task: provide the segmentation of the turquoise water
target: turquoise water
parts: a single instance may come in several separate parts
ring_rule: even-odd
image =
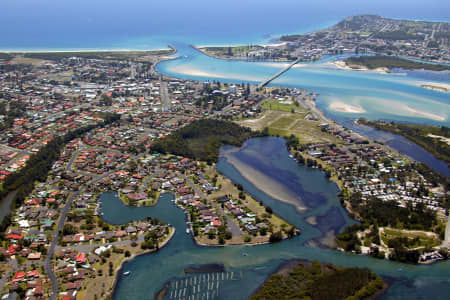
[[[308,1],[304,0],[280,0],[276,2],[265,0],[249,0],[245,1],[233,0],[211,2],[206,0],[183,1],[179,0],[165,1],[131,0],[126,1],[88,0],[2,0],[0,4],[0,9],[3,13],[0,22],[0,50],[52,50],[97,49],[151,49],[166,48],[169,43],[181,42],[199,45],[206,44],[243,44],[267,42],[274,38],[283,34],[305,32],[327,27],[348,16],[358,14],[377,14],[388,17],[397,18],[436,20],[450,20],[450,8],[446,0],[434,0],[425,2],[418,0],[401,0],[397,1],[381,0],[375,2],[352,0],[339,1],[325,0]]]
[[[450,83],[450,74],[443,72],[428,79],[420,78],[416,75],[394,74],[380,74],[373,72],[362,72],[338,69],[332,64],[333,58],[327,58],[322,61],[314,63],[302,63],[298,64],[272,82],[270,86],[282,86],[305,89],[318,93],[317,106],[328,116],[338,121],[351,118],[364,117],[371,119],[383,119],[450,126],[450,97],[448,93],[430,90],[420,87],[420,83],[425,81]],[[275,74],[284,67],[286,63],[279,63],[232,61],[211,58],[183,44],[174,44],[178,51],[178,59],[157,64],[157,70],[166,75],[179,78],[188,79],[241,83],[242,82],[259,83]],[[354,112],[343,112],[341,107],[349,107]]]
[[[391,146],[417,160],[428,164],[438,172],[448,176],[450,171],[446,163],[438,160],[421,148],[399,136],[378,133],[372,130],[362,130],[353,126],[352,121],[359,117],[375,120],[379,119],[413,123],[450,126],[450,97],[448,93],[430,90],[420,87],[422,82],[450,83],[450,77],[449,72],[435,72],[395,70],[392,74],[381,74],[373,72],[362,72],[338,69],[331,62],[349,55],[335,57],[327,57],[318,62],[298,64],[275,80],[269,85],[306,89],[319,94],[316,104],[327,116],[374,139],[386,142]],[[182,44],[176,44],[178,51],[176,60],[166,61],[157,65],[158,71],[169,76],[186,79],[239,83],[246,82],[257,84],[270,77],[284,67],[285,63],[263,62],[230,61],[211,58],[192,48]],[[338,109],[348,106],[354,112],[343,112]]]
[[[339,206],[336,186],[325,178],[322,172],[298,166],[289,156],[283,140],[278,138],[250,139],[235,156],[263,172],[271,168],[270,174],[280,183],[286,181],[286,189],[296,191],[303,203],[308,203],[308,210],[300,213],[293,206],[276,200],[261,192],[240,174],[223,156],[218,163],[218,170],[234,181],[242,184],[244,189],[273,209],[277,213],[302,230],[302,234],[298,237],[275,244],[250,247],[246,246],[234,246],[223,248],[200,247],[195,245],[190,235],[185,234],[186,225],[184,213],[170,201],[174,196],[164,193],[156,206],[145,208],[132,208],[124,206],[115,193],[109,192],[102,195],[101,202],[105,220],[117,224],[156,215],[160,220],[175,225],[176,233],[172,240],[159,252],[138,257],[124,266],[124,270],[130,270],[132,275],[120,277],[114,295],[114,299],[151,299],[167,281],[184,278],[183,269],[188,266],[222,262],[228,270],[240,275],[240,280],[224,282],[220,289],[219,299],[246,299],[283,260],[296,258],[325,261],[344,266],[368,267],[381,275],[395,277],[394,284],[381,299],[447,299],[450,292],[450,262],[446,262],[428,266],[407,265],[367,257],[348,254],[328,249],[311,246],[310,241],[320,239],[328,229],[341,229],[343,225],[352,222]],[[305,218],[312,215],[318,216],[319,225],[315,227],[305,222]],[[258,152],[262,154],[247,162],[247,152]]]

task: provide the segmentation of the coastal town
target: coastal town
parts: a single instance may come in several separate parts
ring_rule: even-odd
[[[353,54],[373,54],[424,60],[442,63],[450,63],[449,40],[449,22],[429,22],[391,19],[372,15],[360,15],[347,18],[333,26],[323,30],[319,30],[309,33],[282,36],[272,44],[228,47],[204,47],[200,50],[217,57],[232,59],[291,61],[298,59],[305,62],[318,60],[330,55]]]
[[[0,56],[0,180],[2,201],[2,230],[0,250],[0,287],[3,299],[110,299],[119,276],[131,274],[122,266],[134,257],[155,252],[167,245],[175,234],[188,234],[198,246],[256,245],[280,242],[302,234],[301,230],[279,216],[268,206],[217,170],[217,161],[158,151],[154,145],[204,120],[218,120],[263,136],[283,136],[291,157],[301,166],[319,169],[339,187],[341,204],[358,223],[339,233],[333,243],[320,245],[354,253],[411,263],[432,263],[448,258],[450,242],[446,227],[450,207],[447,178],[381,143],[369,139],[327,118],[316,106],[317,93],[295,88],[270,87],[168,78],[155,71],[155,62],[171,59],[169,51],[114,55],[110,53],[8,54]],[[448,23],[428,23],[406,40],[416,41],[405,48],[386,33],[410,31],[403,21],[364,17],[369,19],[347,19],[329,30],[308,35],[282,37],[283,48],[239,50],[242,56],[289,59],[293,57],[308,61],[329,54],[378,52],[448,62],[450,53],[441,46],[448,43]],[[105,208],[114,196],[126,207],[156,207],[162,201],[168,201],[185,213],[186,232],[177,232],[173,226],[158,219],[157,215],[116,224],[109,219]],[[213,144],[215,151],[222,145]],[[170,194],[173,199],[161,198]],[[305,46],[307,40],[315,41]],[[231,56],[237,55],[230,49]]]
[[[3,218],[4,240],[2,247],[2,286],[9,294],[24,297],[46,298],[56,291],[62,299],[98,299],[111,294],[115,279],[123,262],[137,255],[157,250],[165,244],[174,233],[174,228],[155,219],[136,221],[120,225],[109,224],[103,220],[100,198],[103,193],[113,190],[124,204],[131,206],[153,206],[157,204],[160,194],[175,194],[174,205],[178,205],[186,214],[189,226],[187,231],[199,245],[253,244],[268,243],[273,237],[282,239],[300,232],[280,218],[206,163],[183,157],[148,152],[153,140],[161,138],[197,120],[218,115],[228,119],[239,114],[251,116],[257,113],[255,104],[265,98],[260,94],[250,94],[249,86],[164,79],[148,71],[152,63],[130,63],[122,60],[75,57],[66,57],[49,60],[19,56],[2,62],[1,89],[3,130],[1,172],[2,183],[9,186],[14,182],[15,174],[29,174],[34,155],[52,151],[52,141],[67,140],[50,164],[48,172],[41,170],[29,192],[24,189],[7,192],[4,197],[17,208]]]

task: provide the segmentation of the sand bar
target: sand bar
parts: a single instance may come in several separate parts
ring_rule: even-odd
[[[364,113],[367,111],[362,108],[363,107],[353,105],[338,101],[335,101],[329,104],[329,109],[336,111],[348,113]]]
[[[301,200],[298,195],[286,189],[286,187],[270,178],[270,177],[262,173],[258,170],[238,159],[232,153],[240,150],[231,149],[229,150],[223,151],[223,155],[227,160],[231,164],[240,172],[242,176],[250,182],[257,188],[273,198],[281,201],[287,203],[291,204],[295,206],[300,213],[304,211],[308,208],[301,204]]]

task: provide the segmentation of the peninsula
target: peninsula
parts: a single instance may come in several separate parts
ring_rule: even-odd
[[[450,24],[446,22],[431,22],[390,19],[374,15],[359,15],[346,18],[330,28],[315,31],[310,33],[281,36],[275,45],[256,45],[229,47],[209,47],[201,48],[204,52],[215,57],[231,59],[290,61],[298,60],[303,61],[313,61],[318,60],[327,55],[354,54],[358,55],[375,54],[384,58],[376,60],[376,67],[395,67],[420,69],[424,68],[434,70],[449,70],[448,63],[450,62],[449,41]],[[407,60],[399,59],[395,57],[432,61],[445,64],[430,66]],[[370,58],[364,58],[371,62],[370,67],[374,64]],[[350,60],[349,64],[355,62]]]

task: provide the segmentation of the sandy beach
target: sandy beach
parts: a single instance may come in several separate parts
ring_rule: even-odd
[[[219,79],[230,78],[238,80],[248,81],[259,82],[264,80],[264,78],[260,77],[243,76],[242,74],[234,73],[236,74],[231,73],[227,74],[214,73],[197,69],[192,68],[185,66],[177,66],[170,68],[168,71],[185,74],[186,75],[197,76],[202,77],[217,78]]]
[[[368,69],[367,67],[359,65],[355,65],[352,67],[348,66],[345,61],[337,61],[333,62],[327,63],[338,68],[339,69],[357,71],[362,71],[373,72],[381,74],[386,74],[390,73],[388,68],[384,68]]]
[[[8,53],[12,54],[17,53],[82,53],[111,52],[126,52],[141,53],[152,52],[165,51],[176,50],[169,46],[168,48],[158,48],[146,50],[142,50],[126,48],[96,49],[79,49],[73,48],[75,49],[59,50],[46,49],[38,50],[16,49],[0,49],[0,53]]]

